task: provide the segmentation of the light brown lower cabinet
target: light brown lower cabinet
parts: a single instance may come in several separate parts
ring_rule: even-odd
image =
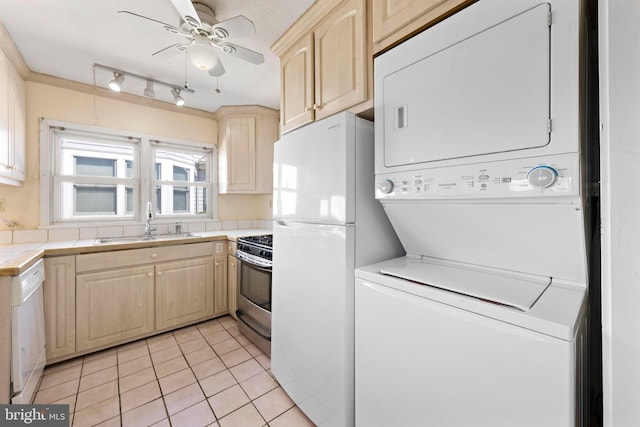
[[[226,253],[221,255],[216,255],[214,259],[215,271],[214,290],[215,288],[214,305],[214,314],[217,315],[223,314],[228,312],[228,299],[227,276],[227,257]]]
[[[153,265],[126,268],[102,272],[84,274],[76,276],[76,351],[82,351],[107,345],[122,342],[134,337],[154,332],[154,269]]]
[[[47,360],[55,359],[75,352],[76,340],[76,295],[75,255],[45,258],[44,262],[45,268],[45,281],[43,285],[44,297],[46,356]]]
[[[227,261],[228,269],[228,310],[231,315],[237,320],[236,312],[237,306],[237,260],[235,255],[228,255],[228,263]]]
[[[229,308],[227,257],[226,242],[203,242],[190,244],[54,257],[45,259],[45,322],[48,363],[53,363],[95,350],[101,349],[226,314]]]
[[[156,314],[156,329],[160,330],[171,327],[185,324],[214,315],[214,260],[210,257],[159,264],[155,266]]]

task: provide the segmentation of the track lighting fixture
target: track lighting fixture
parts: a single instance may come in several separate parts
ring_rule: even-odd
[[[114,71],[114,79],[109,82],[109,88],[114,91],[116,92],[120,92],[125,78],[123,74]]]
[[[147,80],[146,83],[146,87],[143,92],[144,96],[152,98],[155,98],[154,82],[151,80]]]
[[[172,94],[174,98],[174,103],[178,106],[182,106],[186,103],[180,94],[180,89],[174,88],[171,91]]]
[[[115,68],[99,64],[94,64],[94,85],[95,83],[95,69],[102,69],[113,73],[113,79],[108,83],[108,87],[113,91],[120,92],[123,88],[125,77],[145,82],[146,85],[143,91],[143,96],[156,99],[156,94],[154,85],[160,85],[169,88],[175,105],[180,106],[185,105],[185,99],[181,96],[185,93],[194,93],[194,90],[190,89],[185,81],[184,87],[177,85],[168,83],[151,78],[124,71],[120,69]],[[161,97],[170,102],[167,98]]]

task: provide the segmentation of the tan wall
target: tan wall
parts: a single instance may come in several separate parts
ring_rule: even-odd
[[[39,178],[40,130],[40,118],[129,131],[213,144],[217,143],[217,121],[205,114],[191,115],[132,103],[84,92],[27,80],[27,115],[26,178],[23,187],[18,188],[0,185],[0,198],[5,198],[5,212],[0,212],[0,218],[19,222],[22,229],[35,229],[40,225],[40,182]],[[219,218],[224,220],[271,219],[271,195],[220,195],[219,200]],[[0,230],[9,229],[4,221],[0,221]]]

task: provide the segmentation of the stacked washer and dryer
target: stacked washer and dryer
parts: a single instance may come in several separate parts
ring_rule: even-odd
[[[406,256],[357,269],[355,288],[355,417],[357,426],[582,426],[583,354],[587,300],[587,270],[584,219],[581,104],[582,10],[580,1],[481,0],[375,59],[375,151],[376,193],[406,251]]]

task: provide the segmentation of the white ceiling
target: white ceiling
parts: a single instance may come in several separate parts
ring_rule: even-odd
[[[29,67],[32,71],[105,88],[113,76],[112,72],[93,68],[96,63],[182,87],[185,81],[185,56],[181,54],[167,58],[152,57],[152,53],[171,45],[185,42],[184,38],[163,29],[161,25],[126,14],[118,14],[118,10],[126,10],[177,26],[180,26],[180,16],[169,0],[0,0],[0,18]],[[270,47],[291,24],[312,4],[314,0],[198,0],[213,7],[218,22],[242,14],[255,24],[256,32],[254,36],[232,39],[228,41],[262,53],[265,58],[264,64],[256,65],[232,57],[217,50],[227,72],[218,79],[220,93],[216,93],[216,79],[188,63],[186,69],[188,85],[196,93],[184,93],[186,106],[214,113],[222,105],[259,105],[279,109],[279,59],[270,51]],[[126,78],[122,91],[142,96],[146,82],[138,79]],[[169,88],[155,85],[156,99],[172,102]]]

